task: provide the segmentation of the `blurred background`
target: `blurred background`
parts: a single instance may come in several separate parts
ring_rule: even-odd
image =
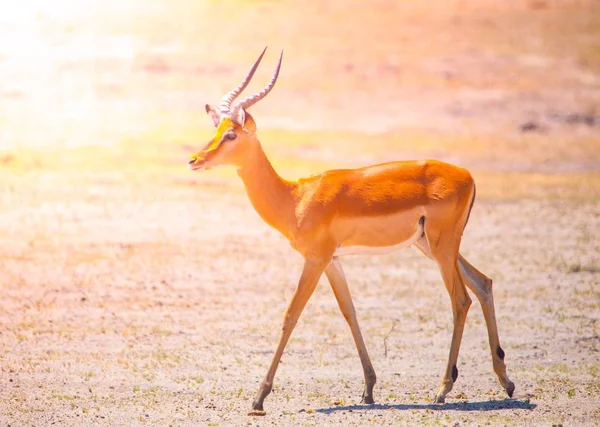
[[[26,0],[0,3],[0,376],[5,420],[40,423],[44,400],[56,410],[52,419],[85,424],[85,416],[118,412],[126,424],[146,415],[170,423],[185,399],[176,393],[193,391],[202,404],[185,408],[198,423],[221,419],[225,412],[243,412],[271,354],[282,314],[300,270],[300,262],[282,237],[262,223],[249,204],[234,170],[224,168],[197,175],[187,171],[187,160],[213,135],[212,123],[203,110],[240,82],[265,45],[270,47],[247,93],[261,89],[271,77],[279,51],[285,50],[282,72],[272,94],[251,109],[265,150],[281,175],[292,179],[332,168],[353,167],[400,159],[435,158],[470,168],[477,182],[478,198],[462,247],[472,261],[497,281],[500,329],[506,333],[506,350],[524,396],[549,405],[545,421],[581,423],[600,413],[589,401],[600,392],[591,382],[598,371],[599,256],[600,204],[600,5],[597,0],[315,1]],[[413,399],[427,402],[444,364],[451,309],[435,268],[416,253],[369,259],[350,258],[347,269],[369,346],[390,382],[401,357],[436,365],[401,373],[401,382],[419,385]],[[360,374],[352,343],[327,287],[322,285],[294,335],[298,340],[288,352],[290,370],[280,374],[290,393],[284,407],[295,413],[304,400],[296,375],[313,368],[336,384],[350,371],[359,385]],[[464,352],[481,372],[483,392],[465,379],[466,394],[475,396],[497,388],[491,376],[481,315],[476,307],[469,316],[478,326]],[[309,405],[326,407],[340,391],[325,381]],[[403,335],[389,335],[400,310],[405,313]],[[395,356],[381,359],[383,336]],[[320,362],[301,355],[316,347]],[[392,403],[407,396],[388,392]],[[444,321],[432,320],[435,313],[445,313]],[[340,365],[332,372],[327,357]],[[520,414],[513,421],[535,420]],[[570,418],[569,407],[583,418]],[[236,364],[225,373],[221,364]],[[163,406],[151,407],[159,396]],[[69,373],[56,375],[60,365]]]
[[[516,168],[543,168],[549,171],[595,168],[599,157],[590,147],[600,125],[598,108],[600,59],[599,18],[596,1],[536,0],[519,2],[475,1],[392,2],[329,1],[300,3],[283,1],[111,1],[31,1],[2,5],[0,51],[2,150],[26,148],[69,149],[85,146],[114,146],[129,138],[149,143],[196,143],[205,136],[204,103],[218,101],[223,93],[238,83],[266,44],[271,50],[249,90],[260,88],[270,77],[279,49],[286,52],[281,82],[269,100],[254,108],[261,129],[361,133],[361,151],[371,151],[365,142],[386,135],[417,135],[412,144],[400,143],[402,151],[389,154],[394,157],[423,149],[417,137],[438,136],[473,137],[495,142],[471,141],[463,146],[438,151],[438,156],[470,157],[465,151],[481,150],[478,156],[490,161],[503,159]],[[547,138],[522,139],[524,133],[555,135],[572,140],[570,151],[548,153]],[[515,140],[513,149],[505,154],[495,141]],[[316,149],[327,149],[332,143],[323,141]],[[306,138],[306,144],[313,144],[317,138]],[[345,138],[327,135],[335,141]]]

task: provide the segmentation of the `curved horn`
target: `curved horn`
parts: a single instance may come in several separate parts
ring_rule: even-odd
[[[273,76],[269,84],[260,92],[247,97],[239,101],[233,106],[231,114],[233,118],[237,117],[240,109],[246,109],[253,105],[262,99],[271,91],[275,84],[277,80],[281,65],[283,55],[283,51],[282,51],[277,65]]]
[[[219,104],[219,110],[222,115],[229,115],[230,113],[231,104],[235,99],[247,86],[251,80],[260,62],[266,51],[267,47],[265,48],[254,64],[241,84],[225,95],[221,100]]]

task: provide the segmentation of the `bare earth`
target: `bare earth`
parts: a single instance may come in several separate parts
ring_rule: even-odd
[[[0,426],[87,425],[430,425],[599,425],[600,419],[600,13],[597,2],[531,0],[520,5],[491,1],[427,2],[431,7],[382,0],[371,3],[332,1],[320,6],[283,2],[103,2],[84,7],[70,2],[0,7],[0,399]],[[450,303],[436,266],[412,248],[388,256],[343,258],[365,340],[378,376],[374,406],[359,405],[363,384],[361,366],[348,329],[326,281],[322,280],[291,338],[261,419],[246,416],[275,348],[283,315],[301,270],[302,258],[255,214],[234,171],[218,170],[192,175],[186,168],[187,158],[211,136],[212,128],[202,109],[237,82],[266,43],[273,46],[252,88],[261,87],[271,73],[277,48],[287,49],[282,73],[275,91],[253,109],[267,153],[282,176],[293,178],[323,170],[400,159],[434,157],[469,167],[476,179],[478,197],[462,242],[462,254],[494,280],[497,317],[509,375],[517,387],[514,398],[508,399],[493,374],[483,316],[474,298],[459,357],[459,379],[444,405],[431,403],[447,359],[452,327]]]

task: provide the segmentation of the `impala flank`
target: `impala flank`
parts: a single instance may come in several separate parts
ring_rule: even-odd
[[[241,84],[223,97],[218,107],[206,105],[206,109],[216,128],[216,134],[201,151],[192,156],[188,166],[193,170],[202,170],[221,165],[235,166],[252,204],[263,220],[283,234],[304,258],[304,267],[295,292],[285,314],[280,340],[267,374],[258,391],[249,415],[264,415],[263,402],[272,389],[274,377],[284,349],[299,317],[323,273],[328,277],[341,311],[350,327],[364,371],[365,385],[362,400],[366,404],[374,403],[373,393],[376,377],[360,330],[351,296],[339,257],[346,255],[377,254],[392,252],[402,247],[413,245],[437,263],[451,300],[454,326],[447,365],[434,401],[442,404],[458,378],[457,360],[467,313],[471,304],[466,288],[470,289],[480,301],[487,327],[494,371],[508,395],[512,396],[515,386],[508,378],[496,323],[491,280],[459,254],[460,241],[475,198],[475,183],[467,170],[434,160],[392,162],[353,170],[333,170],[298,181],[287,181],[278,175],[267,158],[256,135],[256,123],[246,110],[267,95],[275,85],[281,65],[283,52],[270,83],[260,92],[231,104],[248,85],[265,52],[263,51]]]

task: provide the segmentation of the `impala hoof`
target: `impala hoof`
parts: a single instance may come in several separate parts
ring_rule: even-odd
[[[441,404],[445,403],[445,396],[441,395],[436,395],[435,400],[434,398],[434,403]]]
[[[508,384],[507,388],[506,386],[506,391],[509,397],[511,398],[513,397],[514,389],[515,391],[515,386],[513,382],[509,381]]]
[[[373,404],[375,403],[373,397],[371,396],[363,396],[361,400],[361,403],[366,404]]]
[[[263,410],[260,410],[254,409],[248,412],[248,416],[265,416],[266,414],[267,413]]]

